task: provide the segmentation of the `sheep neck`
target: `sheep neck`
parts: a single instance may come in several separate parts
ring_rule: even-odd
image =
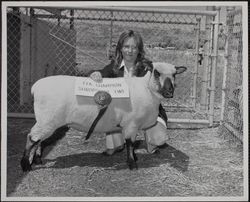
[[[159,87],[159,83],[154,77],[152,72],[148,82],[148,88],[153,95],[153,98],[154,96],[159,103],[165,98],[158,92]]]

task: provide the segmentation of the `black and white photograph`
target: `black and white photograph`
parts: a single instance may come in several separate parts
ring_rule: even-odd
[[[248,201],[248,28],[248,1],[196,1],[92,1],[3,1],[1,11],[2,26],[1,111],[1,201]]]

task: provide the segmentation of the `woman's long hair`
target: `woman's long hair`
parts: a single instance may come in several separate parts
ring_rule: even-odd
[[[138,62],[141,63],[141,62],[146,59],[144,58],[145,54],[143,42],[141,35],[139,33],[132,30],[128,30],[128,31],[123,32],[120,36],[116,47],[114,61],[115,65],[114,66],[114,71],[118,71],[118,67],[119,67],[123,59],[122,52],[123,45],[125,40],[130,37],[132,37],[135,39],[137,47],[138,47],[138,53],[136,61],[136,67]]]

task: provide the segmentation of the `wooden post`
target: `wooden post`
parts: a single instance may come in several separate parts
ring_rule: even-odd
[[[31,75],[30,82],[31,80],[31,85],[36,81],[37,75],[40,72],[37,72],[37,48],[36,43],[37,35],[36,37],[37,31],[37,21],[35,17],[34,9],[32,7],[30,10],[30,23],[32,24],[32,28],[30,32],[30,57],[31,73],[30,77]]]
[[[213,27],[213,43],[212,56],[211,54],[212,59],[211,76],[211,85],[209,89],[210,91],[209,110],[209,125],[211,126],[213,125],[214,117],[214,107],[215,89],[216,74],[217,66],[218,48],[218,39],[219,27],[220,11],[220,7],[216,7],[217,14],[214,18]]]
[[[33,24],[27,23],[24,22],[31,22],[29,16],[25,15],[20,15],[21,22],[21,26],[20,33],[21,31],[20,46],[20,105],[28,104],[32,104],[32,99],[30,91],[31,87],[30,82],[31,67],[30,60],[30,55],[31,49],[30,51],[31,46],[30,41],[32,25]]]
[[[195,66],[193,72],[193,85],[192,96],[191,96],[193,104],[193,108],[197,107],[196,106],[197,94],[197,82],[198,72],[198,68],[199,64],[198,63],[199,55],[200,33],[200,26],[201,18],[197,18],[196,21],[197,19],[196,34],[196,49]]]

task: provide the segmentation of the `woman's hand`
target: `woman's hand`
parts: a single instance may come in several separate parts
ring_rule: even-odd
[[[96,71],[92,73],[91,73],[89,77],[96,82],[102,82],[103,79],[101,73],[97,71]]]

